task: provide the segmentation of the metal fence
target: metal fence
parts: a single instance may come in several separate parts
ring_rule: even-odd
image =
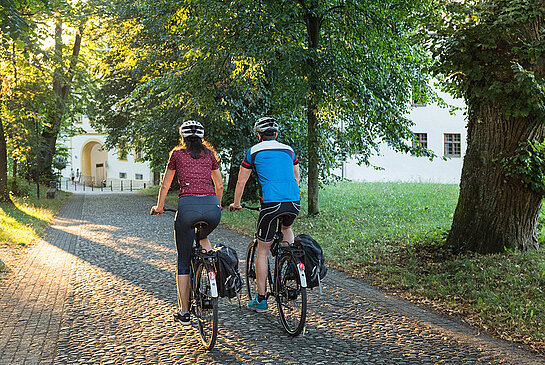
[[[71,179],[61,178],[57,183],[57,189],[65,191],[99,191],[103,192],[124,191],[134,191],[148,187],[151,184],[137,180],[114,180],[98,182],[86,179],[77,181],[71,181]]]

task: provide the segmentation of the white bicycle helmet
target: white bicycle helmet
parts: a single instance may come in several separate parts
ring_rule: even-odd
[[[204,136],[204,128],[202,124],[196,121],[192,120],[188,120],[181,125],[179,129],[180,135],[185,138],[187,137],[194,136],[199,138],[203,138]]]
[[[259,133],[262,133],[268,131],[278,132],[279,128],[278,122],[273,118],[271,117],[263,117],[259,119],[258,119],[254,125],[254,130]]]

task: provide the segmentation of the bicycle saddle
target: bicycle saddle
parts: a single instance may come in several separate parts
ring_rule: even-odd
[[[196,221],[192,226],[193,229],[197,228],[198,229],[202,229],[207,227],[208,225],[208,223],[204,221]]]

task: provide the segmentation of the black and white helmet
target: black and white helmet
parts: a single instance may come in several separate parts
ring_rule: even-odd
[[[258,119],[254,125],[254,130],[259,133],[262,133],[268,131],[278,132],[279,128],[278,122],[273,118],[271,117],[263,117],[259,119]]]
[[[196,121],[192,120],[188,120],[181,125],[179,129],[180,135],[185,138],[187,137],[194,136],[199,138],[203,138],[204,136],[204,128],[202,124]]]

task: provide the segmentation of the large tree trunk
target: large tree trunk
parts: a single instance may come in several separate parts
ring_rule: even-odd
[[[9,194],[8,184],[7,177],[7,149],[5,136],[3,126],[2,120],[0,118],[0,202],[11,202]]]
[[[311,216],[319,213],[319,139],[320,133],[318,119],[318,109],[316,101],[318,77],[316,61],[314,58],[310,58],[306,61],[309,68],[309,90],[307,106],[308,158],[308,214]],[[320,37],[321,19],[309,13],[306,20],[307,26],[307,33],[309,44],[309,49],[314,50],[318,49]]]
[[[510,249],[525,250],[538,248],[536,229],[543,195],[525,187],[519,178],[506,178],[504,167],[494,159],[512,156],[513,152],[523,142],[535,139],[541,141],[545,135],[545,129],[541,123],[529,119],[503,118],[500,106],[487,103],[473,105],[469,104],[468,145],[461,177],[459,201],[454,215],[452,227],[446,242],[461,251],[468,250],[483,253],[495,253]]]
[[[39,161],[39,168],[42,173],[49,173],[52,169],[52,164],[53,158],[56,152],[56,143],[65,111],[65,105],[70,93],[73,79],[79,56],[84,25],[79,27],[75,37],[69,68],[65,75],[63,71],[62,50],[62,21],[58,20],[56,24],[55,33],[55,57],[58,65],[54,72],[53,83],[53,90],[56,96],[56,112],[52,114],[49,125],[44,127],[42,134],[42,149]]]

